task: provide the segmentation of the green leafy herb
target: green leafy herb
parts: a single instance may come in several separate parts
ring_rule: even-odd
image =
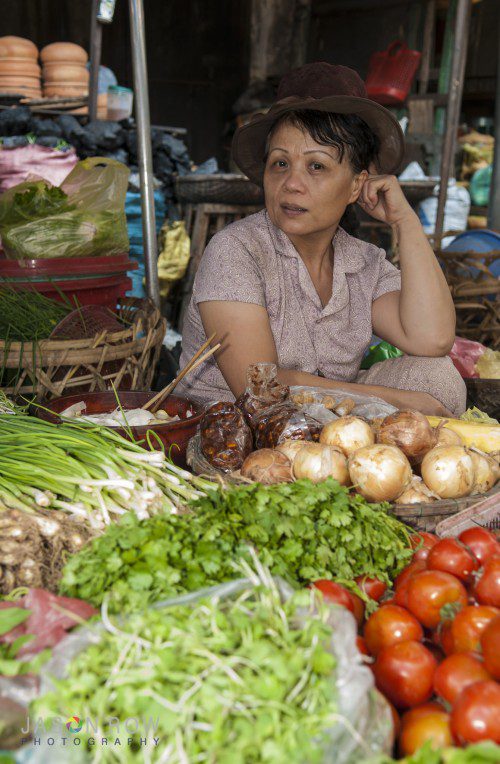
[[[27,609],[14,607],[9,607],[0,609],[0,635],[3,635],[9,632],[17,626],[24,622],[28,618],[31,613],[31,611]]]

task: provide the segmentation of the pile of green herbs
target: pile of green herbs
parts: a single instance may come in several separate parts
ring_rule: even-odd
[[[18,656],[20,650],[33,639],[35,635],[27,635],[23,634],[10,643],[0,643],[0,676],[17,676],[29,673],[38,673],[43,665],[49,658],[52,650],[46,649],[28,659],[24,659]],[[0,638],[28,619],[31,611],[24,608],[9,607],[0,609]]]
[[[53,682],[56,689],[35,701],[30,711],[35,718],[66,717],[68,708],[76,708],[103,726],[112,717],[123,719],[134,717],[158,720],[152,736],[160,741],[145,752],[138,745],[139,734],[133,735],[133,745],[101,748],[100,762],[128,762],[143,761],[182,764],[189,762],[216,762],[220,764],[283,764],[321,764],[325,759],[329,731],[337,722],[336,660],[330,649],[334,631],[328,623],[328,612],[314,591],[303,590],[283,601],[274,579],[259,566],[259,577],[248,567],[248,575],[255,582],[230,597],[208,596],[194,603],[149,610],[113,624],[103,608],[104,636],[72,661],[65,679]]]
[[[398,760],[382,755],[363,760],[360,764],[498,764],[500,760],[500,747],[491,741],[485,741],[462,748],[457,747],[437,748],[428,741],[412,755]]]
[[[291,483],[268,486],[256,484],[207,491],[206,496],[189,503],[192,514],[158,516],[142,522],[131,516],[124,517],[120,524],[111,527],[69,560],[63,572],[61,593],[81,598],[99,607],[106,591],[110,593],[110,608],[117,611],[138,609],[163,598],[217,584],[234,578],[234,562],[248,553],[248,544],[257,549],[261,560],[275,574],[297,587],[326,577],[349,584],[356,575],[376,576],[389,584],[394,577],[410,560],[412,555],[408,529],[387,511],[388,505],[370,504],[331,478],[317,485],[305,479]]]
[[[8,285],[0,286],[0,340],[28,342],[37,341],[49,338],[52,332],[59,322],[69,314],[75,307],[68,301],[63,303],[50,299],[33,289],[14,289]]]

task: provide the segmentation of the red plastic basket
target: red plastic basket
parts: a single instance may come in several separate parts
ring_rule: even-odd
[[[372,99],[383,105],[392,105],[404,103],[409,93],[412,83],[420,63],[421,55],[419,51],[412,50],[402,41],[393,41],[386,50],[373,53],[370,59],[366,83],[367,95]]]

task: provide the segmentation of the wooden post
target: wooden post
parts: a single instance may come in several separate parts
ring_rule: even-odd
[[[306,58],[307,36],[311,0],[252,0],[251,29],[250,82],[264,81],[270,78],[278,79],[290,69],[305,63]]]
[[[97,17],[99,5],[99,0],[92,0],[91,9],[90,49],[90,68],[89,89],[88,106],[89,120],[93,122],[97,117],[98,89],[99,66],[100,67],[102,43],[102,26]]]
[[[420,95],[426,94],[428,89],[430,66],[431,65],[434,39],[436,4],[436,0],[427,0],[424,27],[422,54],[420,67],[419,86],[418,91]]]
[[[439,192],[434,239],[434,247],[440,248],[444,221],[444,213],[447,195],[448,183],[454,164],[454,155],[460,114],[467,49],[467,43],[471,4],[470,0],[457,0],[452,58],[445,126],[445,131],[442,149]]]

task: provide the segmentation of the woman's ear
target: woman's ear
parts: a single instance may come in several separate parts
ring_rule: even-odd
[[[351,193],[348,204],[349,203],[351,204],[357,201],[362,189],[365,182],[368,177],[368,173],[365,169],[362,172],[354,176],[353,181]]]

